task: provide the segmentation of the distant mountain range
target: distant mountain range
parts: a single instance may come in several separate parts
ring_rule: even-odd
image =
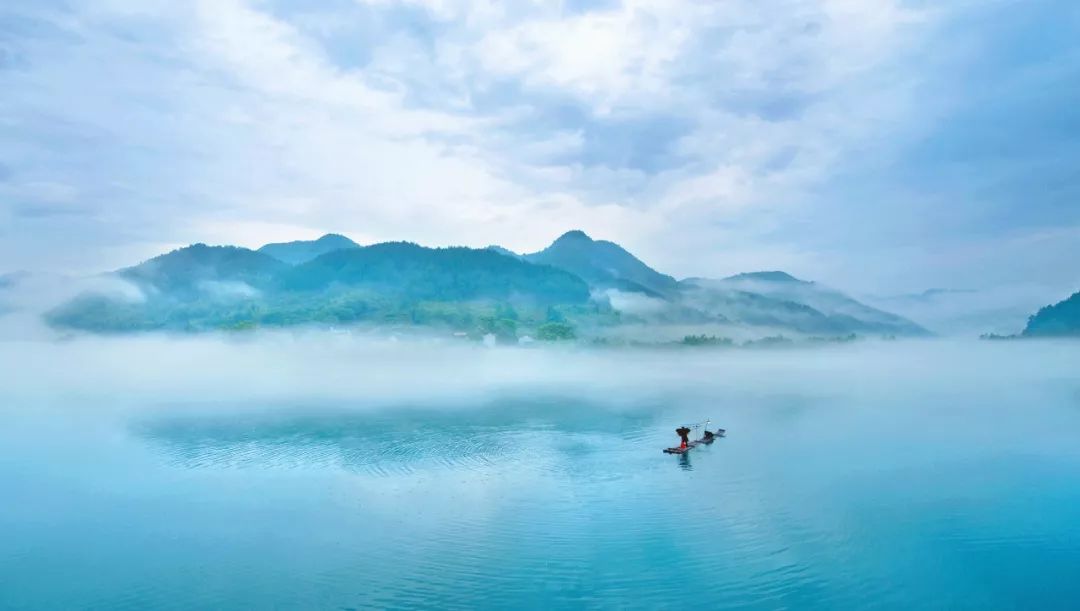
[[[699,309],[745,324],[770,326],[813,334],[867,333],[884,335],[917,336],[928,335],[927,331],[915,323],[899,316],[865,305],[840,292],[818,284],[801,280],[781,271],[766,271],[740,274],[719,280],[701,279],[690,279],[683,282],[688,301]]]
[[[889,296],[867,296],[864,301],[873,306],[918,321],[937,334],[971,337],[986,334],[1008,336],[1022,329],[1031,315],[1059,294],[1055,288],[1034,284],[988,287],[980,289],[958,289],[936,288],[914,293]]]
[[[838,291],[776,271],[748,273],[721,279],[692,278],[681,281],[653,269],[614,242],[593,239],[581,231],[570,231],[539,252],[521,255],[502,248],[430,248],[400,241],[362,246],[345,237],[331,233],[317,240],[270,244],[254,250],[232,246],[191,245],[112,273],[138,288],[139,297],[85,292],[48,313],[47,320],[56,327],[102,332],[159,330],[192,331],[270,326],[374,324],[435,326],[475,336],[490,333],[508,341],[524,335],[566,338],[625,326],[708,325],[776,333],[835,336],[855,333],[894,336],[925,336],[928,331],[907,319],[861,303]]]

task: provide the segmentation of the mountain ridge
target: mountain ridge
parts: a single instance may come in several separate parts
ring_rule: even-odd
[[[721,279],[727,281],[736,281],[747,280],[773,282],[811,283],[810,282],[799,279],[783,271],[759,271],[755,272],[744,272]]]
[[[152,258],[137,265],[118,270],[115,275],[164,292],[190,291],[197,290],[200,282],[227,280],[247,283],[254,287],[264,286],[271,281],[274,275],[284,270],[288,265],[270,256],[247,248],[235,246],[210,246],[203,243],[196,243]]]
[[[1043,307],[1030,317],[1022,333],[1022,337],[1069,337],[1080,336],[1080,290],[1070,296],[1056,303]]]
[[[359,244],[341,234],[328,233],[314,240],[300,240],[277,243],[267,243],[256,250],[291,265],[297,265],[315,258],[323,254],[337,250],[360,248]]]
[[[304,258],[315,253],[310,247],[320,240],[269,244],[257,250],[233,246],[210,246],[200,243],[166,253],[114,273],[117,277],[135,283],[146,297],[144,304],[105,295],[83,296],[55,309],[50,320],[58,326],[110,331],[167,329],[194,330],[252,324],[281,325],[368,322],[375,324],[445,324],[461,327],[491,326],[494,320],[517,321],[529,330],[547,322],[590,326],[615,324],[678,325],[722,324],[817,335],[845,335],[856,332],[889,335],[926,335],[925,329],[903,318],[862,304],[842,293],[778,270],[743,273],[721,279],[692,278],[681,281],[655,270],[616,243],[594,239],[579,229],[564,233],[543,250],[522,256],[503,248],[428,247],[408,242],[383,242],[362,247],[338,234],[324,235],[321,253],[293,265],[266,253],[267,246],[297,247]]]
[[[283,287],[290,290],[323,290],[332,284],[349,285],[373,285],[388,291],[400,290],[403,276],[413,284],[405,288],[412,297],[448,297],[455,300],[488,297],[510,298],[514,294],[549,302],[581,303],[589,299],[588,286],[578,278],[560,270],[544,266],[536,266],[489,250],[460,247],[429,248],[410,242],[384,242],[364,247],[331,251],[284,272],[280,278]],[[550,289],[550,295],[529,286],[527,281],[537,282],[542,289]],[[413,280],[407,274],[418,274],[421,279]]]
[[[595,240],[582,230],[570,230],[560,236],[543,250],[522,256],[528,261],[545,264],[560,268],[575,274],[596,288],[636,291],[654,296],[667,297],[677,291],[678,283],[674,278],[653,269],[616,243],[604,240]]]

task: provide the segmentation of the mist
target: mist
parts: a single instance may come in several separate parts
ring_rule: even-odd
[[[728,428],[730,444],[830,443],[835,456],[843,456],[866,439],[912,436],[915,443],[970,444],[967,451],[1000,453],[1016,447],[1030,452],[1030,439],[1017,438],[1027,430],[1049,449],[1073,442],[1080,427],[1080,382],[1073,365],[1080,360],[1080,344],[1064,341],[990,342],[932,339],[750,349],[706,347],[696,349],[493,346],[412,336],[393,337],[308,330],[241,334],[155,335],[0,341],[0,371],[4,372],[0,411],[11,435],[60,437],[79,447],[119,436],[142,449],[140,461],[163,461],[184,468],[236,467],[274,469],[285,463],[363,477],[432,476],[449,468],[479,469],[493,460],[573,462],[575,455],[549,452],[573,439],[598,453],[608,443],[627,444],[641,458],[671,444],[675,425],[711,421],[714,428]]]
[[[870,297],[866,298],[869,303],[919,322],[940,335],[976,337],[988,333],[1009,335],[1021,332],[1029,317],[1045,306],[1059,301],[1069,296],[1073,291],[1036,284],[1019,284],[981,289],[931,290],[916,294]]]
[[[585,397],[593,401],[621,405],[661,400],[672,393],[744,392],[811,395],[858,392],[878,387],[929,390],[941,388],[957,394],[975,388],[1009,389],[1043,380],[1068,380],[1075,371],[1070,358],[1080,347],[1067,341],[1030,341],[1000,345],[978,341],[935,339],[787,347],[760,350],[713,348],[667,350],[648,347],[608,349],[577,345],[487,347],[479,344],[416,336],[390,336],[307,330],[288,332],[257,332],[245,334],[155,335],[108,337],[81,336],[65,340],[11,340],[0,342],[0,369],[6,372],[5,394],[59,400],[73,395],[117,404],[152,405],[245,402],[276,404],[308,399],[355,402],[356,409],[424,403],[455,408],[514,394]]]
[[[48,311],[81,294],[96,294],[125,303],[141,303],[146,301],[147,295],[143,288],[110,274],[81,275],[40,272],[14,272],[0,276],[0,340],[45,340],[56,339],[67,334],[47,326],[44,317]]]
[[[1045,427],[1063,425],[1062,431],[1080,430],[1080,383],[1073,364],[1080,361],[1080,345],[1050,341],[997,343],[935,339],[750,349],[706,347],[691,349],[599,348],[570,344],[544,347],[490,346],[413,336],[305,331],[115,337],[80,336],[61,340],[0,340],[0,371],[5,372],[0,413],[12,435],[70,439],[76,447],[118,435],[151,453],[142,457],[184,468],[316,468],[363,477],[428,477],[449,468],[480,469],[493,460],[556,461],[563,469],[574,454],[551,454],[551,444],[586,443],[592,453],[619,439],[647,456],[672,443],[671,430],[679,424],[709,421],[743,442],[770,444],[791,438],[845,445],[898,430],[921,438],[995,438],[995,453],[1009,447],[1016,433],[1034,426],[1045,440]]]

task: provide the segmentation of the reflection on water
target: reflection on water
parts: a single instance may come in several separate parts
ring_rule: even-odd
[[[678,455],[678,463],[681,469],[688,471],[692,470],[692,466],[689,453],[686,453]]]
[[[656,418],[645,411],[617,411],[569,399],[554,399],[542,401],[511,400],[459,410],[435,409],[411,406],[391,406],[378,409],[355,409],[348,406],[235,411],[224,405],[211,414],[204,411],[177,416],[175,412],[135,422],[131,430],[160,447],[175,464],[190,468],[337,468],[373,475],[407,474],[411,471],[435,468],[469,470],[528,459],[530,451],[542,446],[579,459],[616,443],[640,440]]]

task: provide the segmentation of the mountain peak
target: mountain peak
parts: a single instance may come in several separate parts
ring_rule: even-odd
[[[582,230],[575,229],[568,231],[555,240],[555,242],[574,241],[584,241],[589,242],[593,241],[591,237]]]
[[[291,265],[297,265],[313,259],[323,254],[337,250],[359,248],[359,245],[352,240],[340,234],[328,233],[315,240],[302,240],[283,243],[275,243],[267,244],[258,249],[259,252],[266,254]]]
[[[603,240],[594,240],[581,230],[571,230],[562,235],[543,251],[523,256],[527,261],[549,265],[566,270],[582,278],[597,288],[615,288],[660,296],[671,295],[677,288],[677,282],[671,277],[660,273],[649,267],[616,243]]]
[[[274,260],[248,248],[230,245],[211,245],[201,242],[197,242],[154,257],[143,263],[167,261],[191,261],[214,260],[232,258],[263,259],[269,262]]]
[[[748,280],[768,282],[779,282],[800,283],[805,282],[782,271],[759,271],[757,272],[749,272],[737,274],[726,278],[726,280]]]
[[[234,246],[213,246],[200,242],[154,257],[138,265],[118,270],[115,275],[144,286],[152,286],[159,290],[189,297],[200,294],[202,282],[238,282],[253,287],[264,287],[276,273],[287,267],[284,263],[270,256],[246,248]]]
[[[327,233],[313,242],[320,244],[328,244],[332,243],[348,245],[350,247],[358,245],[354,241],[343,235],[335,233]]]

